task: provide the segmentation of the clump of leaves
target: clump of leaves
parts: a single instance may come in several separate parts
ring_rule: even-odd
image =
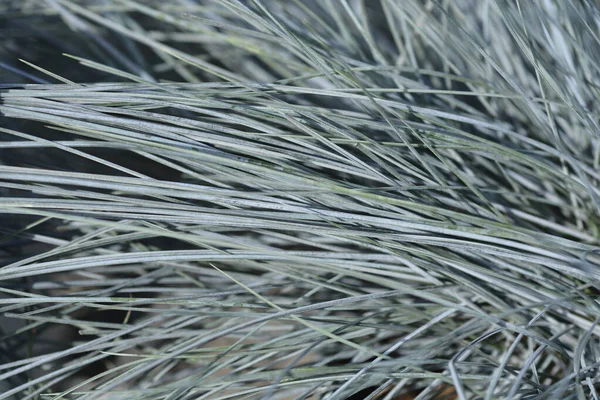
[[[0,151],[0,313],[3,317],[0,341],[0,399],[380,399],[391,400],[410,395],[419,399],[597,399],[599,353],[600,201],[600,135],[599,122],[600,8],[590,1],[458,0],[454,1],[344,0],[327,1],[225,0],[216,1],[50,0],[5,2],[0,5],[1,36]]]

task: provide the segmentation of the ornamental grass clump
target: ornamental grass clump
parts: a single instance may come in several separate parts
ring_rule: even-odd
[[[599,399],[600,386],[600,107],[600,7],[593,1],[457,0],[329,0],[178,0],[25,0],[1,2],[0,7],[0,399],[220,400],[231,399],[423,400],[428,399]]]

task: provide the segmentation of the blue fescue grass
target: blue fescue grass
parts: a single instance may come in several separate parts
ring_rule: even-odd
[[[4,225],[0,245],[0,314],[19,326],[4,327],[0,342],[0,379],[6,389],[0,399],[38,399],[398,399],[401,394],[419,399],[597,399],[599,355],[600,201],[600,139],[598,99],[600,48],[600,10],[593,2],[335,0],[331,1],[222,0],[218,1],[49,0],[1,3],[0,18],[5,24],[0,105],[0,211]]]

